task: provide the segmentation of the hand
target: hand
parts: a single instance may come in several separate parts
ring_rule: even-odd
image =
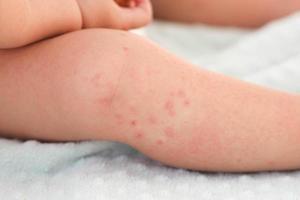
[[[108,28],[121,29],[126,30],[143,26],[147,24],[151,21],[152,17],[152,9],[151,5],[150,0],[76,0],[81,10],[83,19],[83,28],[98,28],[96,27]]]

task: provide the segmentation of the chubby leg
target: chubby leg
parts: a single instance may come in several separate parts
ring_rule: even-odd
[[[199,170],[218,171],[249,171],[294,169],[300,167],[300,96],[262,88],[207,71],[198,69],[141,38],[132,34],[118,31],[97,29],[75,32],[17,50],[4,51],[0,52],[0,90],[1,96],[0,131],[8,136],[58,141],[75,140],[111,140],[126,143],[136,148],[150,157],[172,166]]]
[[[152,0],[154,9],[154,13],[156,17],[169,20],[173,20],[185,22],[200,22],[219,25],[254,27],[260,26],[270,21],[290,14],[300,9],[300,0],[191,0],[177,1],[174,4],[174,0]]]

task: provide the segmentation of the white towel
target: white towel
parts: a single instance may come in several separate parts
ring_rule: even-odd
[[[23,142],[1,139],[0,144],[0,199],[7,200],[112,200],[116,199],[145,200],[153,199],[158,200],[192,199],[211,200],[217,199],[228,200],[242,199],[247,200],[269,199],[274,200],[300,200],[300,172],[245,174],[210,174],[166,167],[145,157],[129,147],[121,144],[104,142],[93,142],[49,144],[43,144],[36,141]],[[243,30],[231,28],[218,28],[200,25],[194,26],[188,26],[169,23],[155,23],[144,30],[148,37],[178,55],[183,57],[197,65],[229,75],[260,84],[293,92],[300,92],[300,13],[280,20],[255,31]]]

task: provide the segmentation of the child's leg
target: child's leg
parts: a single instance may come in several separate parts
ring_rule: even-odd
[[[239,171],[250,171],[272,169],[290,169],[300,167],[300,100],[298,96],[265,89],[203,70],[198,69],[169,54],[141,38],[125,32],[98,29],[75,32],[18,50],[0,53],[0,103],[1,107],[0,118],[0,130],[21,137],[55,140],[109,139],[129,144],[153,158],[173,166],[202,170]]]
[[[282,17],[298,10],[300,10],[300,0],[191,0],[177,1],[174,4],[174,0],[152,0],[154,9],[154,13],[156,17],[170,20],[174,20],[188,22],[200,22],[221,25],[228,25],[241,26],[254,27],[259,26],[274,19]]]

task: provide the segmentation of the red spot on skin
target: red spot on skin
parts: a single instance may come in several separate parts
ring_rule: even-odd
[[[175,116],[176,114],[174,104],[172,101],[168,100],[165,104],[164,107],[167,112],[168,112],[169,116]]]
[[[186,95],[184,90],[180,90],[177,92],[177,96],[183,98],[186,96]]]
[[[137,121],[135,120],[134,120],[130,122],[131,126],[136,126],[137,125]]]
[[[184,75],[181,75],[181,79],[184,83],[186,79]]]
[[[105,107],[109,107],[111,103],[111,98],[105,97],[107,98],[100,98],[98,101],[101,106]]]
[[[115,118],[116,118],[118,124],[121,125],[125,122],[124,121],[123,116],[119,114],[115,114]]]
[[[131,106],[130,107],[129,109],[132,114],[137,114],[137,109],[135,107]]]
[[[114,115],[116,119],[121,120],[119,119],[123,119],[123,116],[120,114],[116,114]]]
[[[123,50],[127,55],[129,51],[129,48],[127,47],[123,47]]]
[[[272,167],[274,167],[275,163],[274,161],[268,161],[267,164]]]
[[[136,67],[129,67],[131,68],[127,69],[126,73],[128,73],[129,77],[130,77],[137,82],[144,81],[141,75],[141,73],[140,68]]]
[[[190,105],[190,101],[189,100],[185,100],[184,102],[184,106],[188,107]]]
[[[154,125],[157,124],[157,120],[154,116],[150,116],[148,120],[150,124]]]
[[[188,153],[200,155],[210,155],[210,156],[218,154],[218,155],[223,153],[224,151],[220,136],[218,129],[216,129],[216,126],[212,126],[207,123],[204,122],[203,125],[195,127],[192,133],[188,139],[188,142],[183,151],[187,150],[189,152]]]
[[[172,127],[168,127],[164,129],[164,132],[167,137],[171,138],[175,136],[175,132],[173,128]]]
[[[99,84],[100,79],[101,81],[102,75],[101,73],[99,73],[95,74],[95,75],[91,80],[92,84],[96,87],[99,87],[100,83]]]
[[[134,136],[136,139],[142,139],[144,134],[143,133],[142,131],[139,131],[135,133]]]
[[[163,141],[161,140],[157,140],[156,143],[158,145],[163,145]]]

